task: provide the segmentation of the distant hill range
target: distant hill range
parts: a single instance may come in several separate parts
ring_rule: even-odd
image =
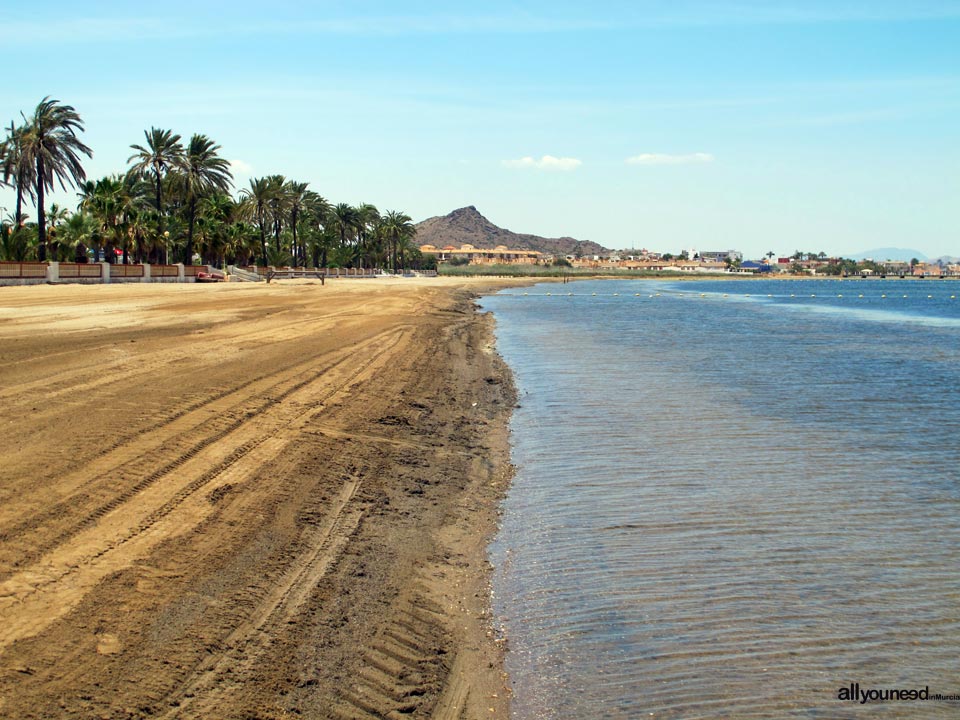
[[[575,239],[570,237],[550,238],[518,233],[496,226],[486,218],[472,205],[454,211],[443,217],[432,217],[416,224],[416,243],[420,245],[429,244],[440,248],[450,245],[457,247],[467,243],[477,248],[492,248],[501,245],[511,249],[534,250],[549,254],[607,255],[610,251],[595,242]]]
[[[862,260],[869,259],[878,262],[887,260],[908,262],[915,258],[919,261],[926,262],[928,259],[926,255],[915,249],[887,247],[869,250],[848,256],[852,260]]]

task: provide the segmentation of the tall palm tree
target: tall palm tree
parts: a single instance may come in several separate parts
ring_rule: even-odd
[[[202,200],[198,206],[198,227],[203,222],[203,236],[205,245],[201,253],[205,263],[221,266],[231,245],[230,228],[235,215],[236,205],[232,199],[227,193],[215,192]]]
[[[345,203],[339,203],[330,210],[328,219],[329,225],[337,234],[339,238],[341,248],[345,248],[348,244],[348,238],[352,239],[355,235],[360,219],[357,209],[350,205]],[[324,246],[322,262],[326,267],[326,249]]]
[[[184,250],[183,263],[189,265],[193,263],[193,238],[198,200],[214,191],[227,192],[232,186],[232,174],[229,168],[229,162],[217,154],[221,148],[205,135],[193,134],[179,166],[179,183],[187,203],[188,225],[187,242]]]
[[[34,179],[38,216],[38,260],[45,261],[46,249],[46,221],[44,203],[44,194],[47,189],[53,190],[56,181],[64,191],[67,185],[76,186],[83,182],[86,176],[80,160],[80,155],[92,156],[92,150],[78,138],[77,133],[83,132],[84,127],[80,116],[72,106],[62,104],[46,96],[38,105],[29,121],[24,117],[29,126],[25,133],[24,150],[35,162],[36,172]]]
[[[411,217],[399,211],[388,211],[383,215],[380,225],[380,230],[389,244],[390,255],[393,271],[397,273],[398,265],[398,249],[403,239],[412,238],[416,232]]]
[[[296,265],[300,265],[304,258],[300,250],[297,234],[299,220],[307,205],[311,193],[308,189],[308,183],[297,182],[292,180],[287,182],[285,188],[288,208],[290,213],[290,226],[292,230],[293,260]]]
[[[260,178],[251,178],[249,182],[249,188],[241,189],[242,207],[252,215],[259,230],[262,255],[261,260],[266,267],[267,265],[266,226],[268,220],[267,216],[270,202],[275,190],[274,183],[268,178],[262,177]]]
[[[371,232],[380,218],[380,213],[374,205],[367,203],[362,203],[356,208],[357,216],[357,242],[361,265],[373,266],[372,259],[377,253],[377,249],[371,241],[375,242],[376,238]]]
[[[402,235],[398,238],[397,250],[399,258],[400,267],[405,267],[405,255],[409,254],[412,258],[418,256],[420,252],[413,242],[414,233]]]
[[[16,201],[14,217],[14,227],[20,227],[24,221],[24,215],[22,209],[24,194],[28,196],[31,202],[35,200],[34,191],[34,165],[33,160],[25,150],[24,144],[27,125],[17,126],[11,121],[7,136],[0,148],[0,167],[2,167],[3,183],[14,186],[16,193]]]
[[[303,224],[313,239],[318,235],[323,232],[331,207],[327,200],[317,193],[308,190],[305,197],[303,216]],[[303,264],[306,267],[307,247],[307,242],[309,238],[303,238],[301,244]],[[313,264],[316,268],[319,261],[319,256],[314,252]]]
[[[280,254],[281,248],[280,238],[286,213],[289,205],[288,186],[286,180],[283,175],[272,175],[267,178],[270,188],[268,204],[274,233],[275,251]]]
[[[157,214],[157,236],[162,236],[164,231],[163,222],[162,187],[164,176],[181,163],[184,149],[180,143],[181,136],[170,131],[152,127],[149,132],[145,130],[146,146],[134,144],[130,147],[138,152],[127,159],[128,164],[134,162],[129,173],[145,176],[152,172],[155,185],[155,198]]]

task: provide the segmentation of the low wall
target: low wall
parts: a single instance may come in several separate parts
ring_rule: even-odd
[[[36,262],[27,262],[0,262],[0,286],[12,286],[50,283],[55,284],[93,284],[159,282],[196,282],[197,272],[221,273],[210,266],[185,266],[181,264],[167,265],[133,264]]]

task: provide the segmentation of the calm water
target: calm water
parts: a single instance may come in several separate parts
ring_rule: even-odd
[[[494,546],[495,610],[509,640],[508,668],[515,688],[515,718],[730,718],[960,717],[960,703],[924,702],[859,705],[837,700],[838,688],[930,687],[931,692],[960,693],[960,303],[960,281],[809,281],[593,281],[510,290],[481,302],[497,316],[498,348],[515,372],[521,404],[512,421],[513,459],[518,469]]]

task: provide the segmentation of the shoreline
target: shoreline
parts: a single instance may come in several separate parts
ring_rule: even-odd
[[[19,717],[259,717],[508,717],[509,691],[490,611],[491,568],[486,552],[511,475],[508,423],[515,399],[511,373],[493,348],[493,317],[478,313],[473,299],[502,286],[529,284],[529,280],[459,279],[370,285],[170,286],[75,286],[12,288],[0,295],[1,421],[17,429],[0,458],[0,714]]]

